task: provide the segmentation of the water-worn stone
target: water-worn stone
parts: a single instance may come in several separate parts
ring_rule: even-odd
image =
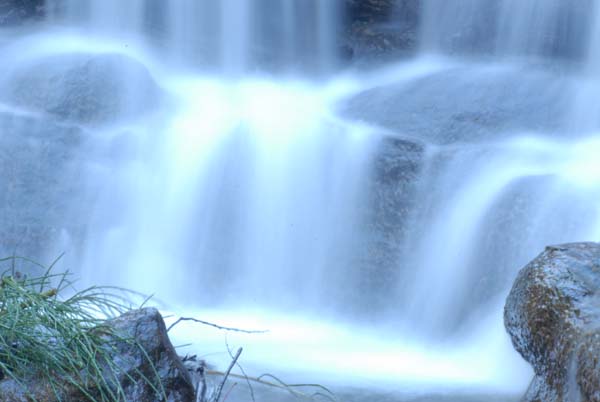
[[[356,61],[370,63],[374,61],[383,61],[389,58],[412,54],[416,50],[418,42],[419,23],[421,17],[420,0],[345,0],[344,4],[347,17],[344,36],[342,42]]]
[[[44,0],[0,0],[0,27],[5,26],[9,26],[21,24],[35,18],[39,18],[43,15],[44,7]]]
[[[31,110],[46,113],[62,121],[94,125],[112,123],[141,117],[155,109],[159,103],[161,91],[145,66],[139,62],[127,56],[119,54],[101,54],[69,53],[39,58],[18,63],[8,72],[2,90],[4,102]]]
[[[195,400],[195,391],[188,372],[175,350],[169,339],[163,318],[155,308],[145,308],[131,311],[106,323],[113,329],[113,335],[106,335],[106,341],[112,345],[109,352],[112,364],[118,367],[118,380],[124,392],[126,402],[191,402]],[[29,381],[26,385],[28,392],[12,380],[8,379],[0,382],[0,402],[29,402],[32,396],[38,401],[50,402],[65,401],[85,401],[79,390],[73,389],[64,393],[59,400],[49,385],[39,381]],[[161,382],[166,398],[156,392]],[[94,395],[94,390],[88,390],[89,394]],[[107,381],[111,382],[111,377],[107,376]]]
[[[600,402],[600,372],[599,368],[600,348],[600,243],[575,243],[549,247],[520,272],[508,297],[505,308],[505,325],[515,348],[534,367],[535,377],[523,399],[527,402]]]
[[[398,258],[412,225],[411,217],[415,207],[415,194],[422,167],[425,150],[422,144],[404,139],[390,136],[383,136],[374,152],[374,157],[370,180],[366,192],[369,196],[367,226],[364,230],[366,237],[363,243],[365,250],[364,260],[361,265],[362,277],[359,290],[366,295],[361,302],[367,312],[384,310],[395,291],[402,271],[398,265]]]
[[[551,131],[557,135],[566,130],[567,97],[563,95],[571,90],[571,82],[565,78],[542,69],[534,70],[487,68],[469,68],[451,69],[412,79],[370,89],[356,95],[341,103],[341,113],[349,118],[378,125],[401,135],[436,144],[450,144],[458,142],[474,142],[499,139],[499,134],[504,137],[525,131]]]

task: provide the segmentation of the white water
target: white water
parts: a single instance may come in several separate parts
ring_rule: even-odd
[[[599,26],[589,23],[589,44],[578,67],[565,70],[575,89],[568,93],[567,128],[499,132],[497,139],[440,145],[423,133],[424,150],[407,221],[382,222],[373,212],[378,202],[375,166],[388,136],[404,136],[403,130],[376,126],[337,115],[344,100],[366,89],[398,83],[410,84],[462,68],[489,76],[488,63],[501,69],[537,69],[527,61],[510,59],[546,56],[549,48],[569,48],[570,44],[547,42],[551,32],[571,32],[576,9],[564,15],[565,1],[502,1],[493,19],[492,59],[472,63],[461,57],[420,58],[367,73],[342,73],[315,81],[315,72],[331,71],[337,64],[335,53],[336,2],[280,0],[277,4],[255,0],[217,2],[176,0],[152,8],[148,1],[52,1],[53,12],[39,35],[1,48],[12,69],[44,55],[74,52],[125,53],[146,65],[169,99],[158,112],[141,120],[89,129],[89,162],[84,165],[87,225],[84,235],[64,229],[50,255],[66,249],[64,264],[79,267],[84,283],[115,284],[154,294],[164,308],[235,327],[271,330],[267,335],[228,335],[231,346],[244,346],[243,362],[257,372],[269,371],[335,385],[420,392],[458,390],[511,394],[523,391],[532,373],[513,350],[502,326],[503,299],[518,269],[550,243],[600,239],[600,137],[597,113]],[[456,48],[445,41],[453,39],[472,52],[480,47],[457,28],[489,26],[490,2],[474,1],[447,2],[428,0],[422,39],[424,52],[448,53]],[[178,343],[195,342],[193,349],[219,364],[227,363],[222,332],[183,324],[174,331]],[[398,247],[389,252],[379,247],[380,225],[406,225],[408,236],[393,238]],[[470,111],[468,101],[456,97],[453,114]]]
[[[193,65],[216,70],[222,73],[235,74],[247,73],[265,65],[291,69],[295,64],[314,71],[330,71],[335,65],[336,51],[335,36],[339,21],[338,6],[339,0],[284,0],[275,2],[266,0],[173,0],[162,2],[143,0],[133,0],[124,2],[120,0],[48,0],[51,21],[55,24],[79,28],[87,34],[117,37],[122,41],[140,40],[153,43],[159,51],[162,60],[186,66]]]

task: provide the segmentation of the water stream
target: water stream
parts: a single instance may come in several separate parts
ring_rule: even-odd
[[[560,0],[447,1],[428,0],[423,3],[419,56],[367,70],[343,69],[335,39],[342,21],[341,2],[314,0],[169,0],[49,0],[46,19],[29,30],[1,30],[0,129],[28,137],[24,143],[7,134],[0,139],[14,150],[0,159],[13,181],[2,211],[9,235],[20,241],[37,229],[48,242],[45,259],[66,251],[62,264],[75,269],[84,284],[115,284],[153,295],[162,309],[242,328],[271,330],[267,335],[227,335],[229,345],[246,347],[242,362],[254,373],[269,371],[299,381],[319,382],[333,387],[348,401],[511,400],[526,388],[532,373],[510,344],[501,324],[504,299],[518,270],[549,243],[600,239],[600,120],[598,116],[600,13],[593,5]],[[192,325],[176,327],[174,337],[219,366],[228,362],[223,333]],[[116,83],[96,71],[96,64],[109,67],[123,80]],[[99,86],[87,88],[68,75],[91,75]],[[106,93],[108,101],[94,98],[92,110],[84,108],[87,94]],[[71,91],[80,91],[66,111],[60,106]],[[120,116],[102,120],[101,113],[112,113],[118,99]],[[56,191],[49,195],[38,187],[47,182]],[[38,161],[26,166],[19,158]]]

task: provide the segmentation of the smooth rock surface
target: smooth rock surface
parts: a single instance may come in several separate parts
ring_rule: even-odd
[[[33,111],[46,113],[59,120],[76,123],[97,125],[139,118],[156,109],[160,101],[161,91],[145,66],[138,61],[120,54],[106,53],[95,54],[79,53],[70,53],[31,59],[15,65],[7,72],[4,80],[0,80],[0,92],[4,102]]]
[[[561,76],[541,70],[535,72],[508,68],[464,68],[460,67],[425,76],[421,78],[366,90],[341,103],[340,112],[349,118],[377,125],[402,135],[437,144],[450,144],[460,142],[474,142],[497,139],[499,135],[516,134],[526,131],[552,131],[558,133],[565,128],[565,115],[568,110],[568,94],[571,89],[569,80]]]
[[[505,308],[505,325],[515,348],[534,367],[535,377],[526,394],[524,402],[600,402],[600,372],[598,365],[600,354],[600,243],[574,243],[549,247],[520,272],[508,297]]]

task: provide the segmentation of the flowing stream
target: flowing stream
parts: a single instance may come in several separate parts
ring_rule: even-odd
[[[342,21],[340,0],[48,0],[46,18],[31,29],[0,30],[0,131],[3,150],[0,161],[11,192],[3,194],[4,237],[16,239],[1,251],[20,251],[25,238],[46,240],[45,260],[66,251],[60,265],[75,269],[84,284],[113,284],[150,294],[164,310],[240,328],[270,330],[265,334],[227,334],[194,324],[176,326],[173,338],[220,367],[229,364],[226,344],[245,347],[241,362],[252,375],[270,371],[282,378],[326,384],[347,401],[516,401],[533,375],[511,345],[501,322],[504,299],[518,270],[550,243],[600,240],[600,74],[600,10],[596,4],[563,0],[425,0],[422,5],[418,55],[367,70],[345,69],[336,40]],[[119,75],[118,83],[96,71],[95,62]],[[231,398],[250,400],[240,384]],[[90,88],[75,77],[89,75],[97,85]],[[60,105],[76,92],[66,110]],[[91,109],[83,107],[92,93]]]

